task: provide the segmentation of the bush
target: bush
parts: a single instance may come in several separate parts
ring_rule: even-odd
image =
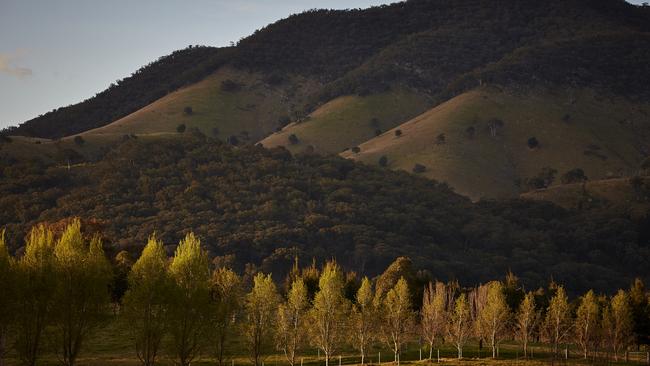
[[[394,133],[396,137],[398,137],[402,136],[402,131],[400,129],[396,129]]]
[[[583,182],[588,180],[588,179],[584,172],[581,168],[576,168],[567,172],[561,177],[561,181],[563,184],[567,184]]]
[[[380,157],[378,163],[381,167],[386,167],[388,163],[388,158],[384,155]]]
[[[184,124],[179,124],[176,129],[177,132],[180,133],[184,133],[186,129],[186,125]]]
[[[353,153],[357,154],[360,153],[361,149],[357,146],[356,146],[351,149]]]
[[[288,138],[289,143],[293,145],[300,143],[298,138],[295,134],[291,134]]]
[[[420,174],[418,173],[423,173],[426,171],[426,167],[424,165],[418,164],[416,163],[412,169],[413,173]]]
[[[221,90],[225,92],[233,92],[237,91],[241,89],[241,84],[229,79],[222,81],[221,86]]]
[[[539,141],[535,138],[537,137],[531,137],[527,140],[527,144],[530,149],[534,149],[539,147]]]
[[[85,142],[85,141],[82,136],[75,136],[74,139],[74,143],[79,146],[82,146]]]
[[[187,106],[183,109],[183,113],[188,116],[193,114],[193,110],[191,106]]]
[[[549,167],[544,167],[536,176],[526,179],[525,182],[528,188],[533,189],[541,189],[549,187],[554,181],[557,170]]]
[[[446,141],[446,136],[443,132],[436,137],[436,144],[444,144]]]

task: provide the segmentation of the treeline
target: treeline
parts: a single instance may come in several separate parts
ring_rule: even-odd
[[[597,295],[591,290],[571,302],[562,286],[552,282],[547,289],[526,292],[514,275],[509,274],[504,281],[493,281],[471,288],[464,288],[454,281],[446,283],[435,281],[423,271],[416,271],[408,258],[400,257],[374,280],[343,270],[335,261],[328,261],[321,269],[313,264],[301,270],[297,260],[283,281],[249,267],[241,275],[230,269],[227,259],[210,263],[207,252],[193,233],[184,236],[170,259],[160,239],[152,235],[134,264],[126,252],[119,253],[113,269],[104,255],[100,238],[83,236],[79,220],[74,220],[58,235],[44,224],[34,228],[28,236],[24,255],[18,258],[11,257],[2,238],[0,246],[0,345],[13,344],[22,364],[33,366],[42,355],[45,336],[55,338],[59,356],[64,365],[74,365],[92,331],[109,318],[112,305],[120,320],[125,322],[142,365],[154,365],[163,354],[171,356],[177,364],[185,366],[203,355],[214,354],[219,365],[224,365],[235,351],[234,343],[243,344],[253,365],[260,366],[267,355],[279,350],[292,366],[310,349],[317,348],[322,352],[326,364],[344,351],[354,349],[363,365],[378,344],[390,348],[397,363],[406,346],[419,338],[426,341],[426,350],[432,359],[435,349],[445,344],[454,346],[460,359],[470,339],[488,345],[493,358],[499,357],[499,345],[506,340],[518,340],[526,358],[530,342],[545,341],[554,358],[562,346],[578,345],[584,358],[604,354],[617,360],[630,345],[648,342],[650,311],[649,297],[641,281],[636,279],[629,291],[620,290],[613,296]],[[0,349],[0,361],[5,355],[5,349]]]
[[[181,139],[149,141],[132,139],[117,146],[99,161],[71,167],[35,161],[24,162],[0,160],[0,223],[7,231],[7,239],[12,251],[22,251],[23,239],[34,225],[45,222],[55,223],[70,217],[79,217],[96,225],[112,255],[124,249],[136,256],[152,231],[172,250],[190,227],[202,239],[211,258],[233,253],[235,270],[241,271],[248,265],[254,265],[264,272],[280,275],[289,270],[295,251],[303,258],[316,258],[320,263],[334,256],[344,268],[355,268],[370,275],[377,275],[398,256],[409,256],[418,267],[429,268],[435,278],[456,278],[465,283],[479,283],[495,278],[510,269],[519,274],[525,286],[538,287],[552,278],[565,284],[569,293],[587,288],[605,291],[625,286],[637,275],[647,280],[650,273],[649,216],[633,218],[626,212],[594,211],[572,212],[549,203],[520,200],[471,202],[443,184],[406,173],[361,164],[340,158],[311,155],[292,155],[284,149],[269,150],[253,146],[232,147],[210,139],[187,137]]]

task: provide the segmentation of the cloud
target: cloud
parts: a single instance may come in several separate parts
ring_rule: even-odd
[[[4,54],[0,53],[0,73],[5,73],[20,78],[20,79],[32,76],[33,72],[30,68],[15,66],[13,65],[12,60],[17,58],[17,55]]]

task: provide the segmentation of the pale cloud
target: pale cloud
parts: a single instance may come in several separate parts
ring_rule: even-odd
[[[13,60],[17,59],[20,56],[17,54],[6,54],[0,53],[0,73],[4,73],[10,75],[15,76],[21,79],[32,76],[33,72],[30,68],[15,66]]]

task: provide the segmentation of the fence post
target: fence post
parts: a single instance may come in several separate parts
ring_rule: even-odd
[[[568,345],[565,345],[565,360],[568,359]]]
[[[650,365],[650,352],[646,352],[646,363]]]
[[[341,359],[341,355],[339,355],[339,366],[341,366],[342,362]]]
[[[303,362],[304,358],[301,358],[301,360],[300,365],[303,366]]]
[[[381,365],[381,352],[378,352],[378,364]]]
[[[419,352],[419,360],[422,361],[422,348],[420,345]]]
[[[437,361],[439,364],[440,360],[440,351],[441,350],[437,349]]]

